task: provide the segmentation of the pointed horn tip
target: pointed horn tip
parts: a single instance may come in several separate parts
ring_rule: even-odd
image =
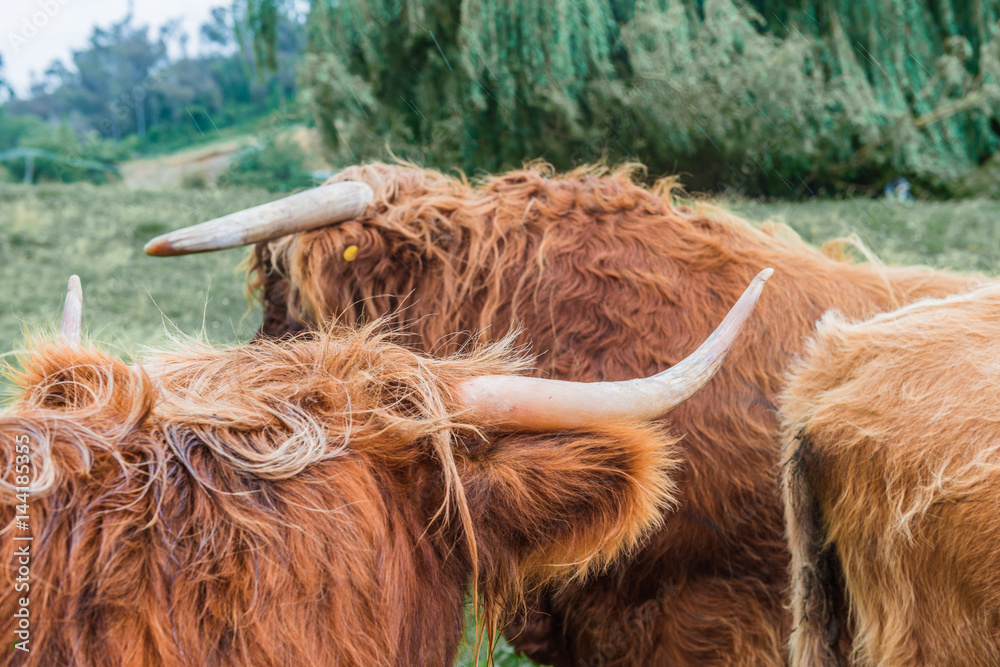
[[[766,282],[774,273],[774,268],[764,268],[754,279],[760,282]]]
[[[169,234],[165,234],[157,237],[148,242],[144,247],[144,251],[147,255],[157,257],[167,257],[177,254],[174,244],[169,239]]]
[[[82,287],[80,279],[78,275],[74,274],[69,277],[67,288],[67,291],[76,295],[77,297],[82,299]]]

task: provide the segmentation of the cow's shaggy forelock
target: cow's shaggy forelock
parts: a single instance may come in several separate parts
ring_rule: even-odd
[[[562,665],[713,664],[777,665],[782,663],[790,622],[785,603],[788,560],[778,486],[779,442],[775,405],[787,365],[801,350],[822,312],[835,307],[853,317],[868,316],[924,296],[944,296],[975,284],[976,278],[921,269],[852,264],[832,251],[812,249],[781,225],[757,229],[712,205],[680,206],[673,201],[674,182],[666,179],[647,189],[638,183],[639,167],[608,170],[592,166],[561,175],[542,164],[472,182],[409,166],[376,164],[347,169],[335,179],[364,181],[374,187],[375,201],[364,218],[257,246],[251,259],[251,287],[261,291],[266,313],[261,334],[278,335],[322,325],[323,321],[363,322],[387,315],[408,331],[404,343],[435,354],[455,351],[478,330],[493,340],[520,326],[519,340],[539,354],[535,375],[576,381],[619,380],[660,372],[692,352],[720,321],[756,273],[769,265],[777,270],[743,334],[715,379],[670,416],[682,440],[685,461],[679,480],[683,504],[636,559],[583,586],[568,586],[531,600],[528,626],[513,641],[538,659]]]
[[[461,415],[447,389],[461,378],[484,374],[518,374],[531,363],[513,350],[509,339],[493,346],[477,346],[465,355],[444,360],[418,355],[393,343],[379,321],[358,332],[334,329],[284,344],[267,341],[223,351],[192,341],[183,341],[174,352],[151,353],[145,363],[129,366],[97,350],[80,353],[64,346],[38,345],[20,359],[10,378],[22,395],[14,407],[19,415],[62,433],[81,448],[100,442],[123,442],[144,429],[163,439],[171,454],[185,459],[191,444],[202,445],[237,472],[274,481],[293,477],[309,466],[343,454],[347,448],[410,460],[431,450],[442,460],[449,460],[456,430],[475,430]],[[32,488],[34,494],[44,493],[59,482],[49,468],[49,449],[36,462],[48,484]]]
[[[96,350],[34,344],[11,376],[22,395],[0,418],[2,553],[8,583],[0,591],[0,628],[8,636],[19,596],[29,596],[33,617],[31,658],[38,664],[411,664],[412,659],[439,665],[453,659],[461,631],[463,596],[471,577],[485,603],[479,621],[489,630],[518,607],[525,587],[587,574],[637,546],[672,500],[673,440],[656,427],[624,424],[553,435],[482,433],[464,417],[450,391],[465,376],[522,372],[527,364],[509,345],[475,346],[462,356],[434,360],[401,347],[377,332],[378,322],[357,333],[327,331],[302,339],[220,351],[192,343],[149,360],[149,373]],[[30,489],[31,593],[14,592],[16,523],[15,442],[27,435],[34,467]],[[7,652],[4,664],[21,652]]]

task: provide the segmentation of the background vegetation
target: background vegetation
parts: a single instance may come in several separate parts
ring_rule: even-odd
[[[12,99],[0,109],[0,149],[36,147],[114,164],[136,154],[160,153],[250,130],[260,118],[280,110],[286,123],[316,123],[333,166],[398,155],[425,165],[470,172],[498,171],[541,156],[562,169],[597,160],[645,162],[654,174],[681,172],[689,190],[772,198],[806,198],[818,195],[879,193],[895,177],[909,178],[918,197],[1000,195],[1000,0],[861,0],[561,0],[529,4],[498,0],[314,0],[306,16],[296,13],[294,0],[239,0],[228,8],[217,8],[200,32],[208,48],[188,56],[188,37],[169,24],[154,34],[128,17],[106,29],[96,28],[87,47],[74,53],[71,63],[54,62],[26,99]],[[301,169],[285,167],[277,175],[243,176],[222,181],[224,185],[285,181],[278,191],[302,186]],[[99,179],[55,164],[40,164],[35,181]],[[23,162],[7,161],[10,181],[24,174]],[[167,44],[180,44],[182,56],[171,60]]]
[[[40,148],[63,157],[117,164],[139,155],[163,154],[195,144],[258,132],[262,120],[276,114],[286,126],[301,118],[295,95],[297,70],[306,39],[301,17],[284,13],[275,20],[272,57],[265,68],[258,67],[240,9],[216,8],[201,29],[202,41],[210,45],[203,53],[188,55],[188,37],[172,22],[151,36],[149,27],[135,25],[130,14],[106,29],[96,26],[86,47],[73,53],[71,64],[55,61],[45,70],[45,75],[24,99],[12,98],[0,107],[0,151],[21,148]],[[35,162],[33,182],[104,181],[92,171],[77,169],[60,160],[40,159]],[[8,180],[21,180],[25,169],[24,159],[5,160]],[[182,56],[172,60],[168,54],[168,43],[179,43]],[[5,88],[0,70],[0,91]]]
[[[387,148],[423,164],[495,171],[541,156],[563,168],[600,159],[643,161],[656,173],[681,171],[692,189],[784,197],[843,191],[876,191],[897,176],[909,177],[920,192],[946,195],[964,192],[967,179],[997,150],[1000,139],[1000,42],[997,38],[1000,0],[914,2],[906,0],[559,0],[544,3],[393,0],[315,0],[307,19],[308,51],[300,76],[303,99],[312,106],[325,140],[343,163],[385,155]],[[255,37],[266,49],[274,33],[265,28],[285,4],[283,0],[243,0],[255,22]]]

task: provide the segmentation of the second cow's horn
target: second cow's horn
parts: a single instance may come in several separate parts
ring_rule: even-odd
[[[664,416],[704,386],[715,373],[739,336],[773,270],[765,269],[758,274],[719,326],[695,352],[669,369],[648,378],[617,382],[584,383],[511,376],[479,376],[462,381],[456,388],[457,399],[469,409],[472,419],[479,423],[512,426],[534,431],[580,428],[615,420],[652,421]]]
[[[82,287],[78,275],[72,275],[69,279],[60,330],[60,337],[64,343],[76,347],[80,346],[82,335]]]
[[[212,251],[248,245],[353,219],[361,216],[373,199],[373,190],[365,183],[354,181],[343,181],[314,188],[272,202],[159,236],[145,246],[145,253],[155,256],[172,256]]]

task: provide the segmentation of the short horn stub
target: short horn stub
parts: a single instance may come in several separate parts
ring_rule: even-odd
[[[162,235],[150,241],[145,247],[145,253],[154,256],[172,256],[206,252],[248,245],[357,218],[363,214],[374,197],[371,187],[365,183],[354,181],[343,181],[314,188],[275,201]]]
[[[82,287],[78,275],[73,275],[69,278],[60,330],[60,337],[63,342],[74,347],[80,347],[82,334]]]
[[[512,376],[481,376],[464,380],[455,388],[458,401],[470,410],[472,420],[481,424],[504,425],[530,431],[540,431],[581,428],[615,420],[651,421],[663,417],[703,387],[717,371],[739,336],[773,270],[769,268],[759,273],[719,326],[694,353],[669,369],[648,378],[616,382],[583,383]]]

